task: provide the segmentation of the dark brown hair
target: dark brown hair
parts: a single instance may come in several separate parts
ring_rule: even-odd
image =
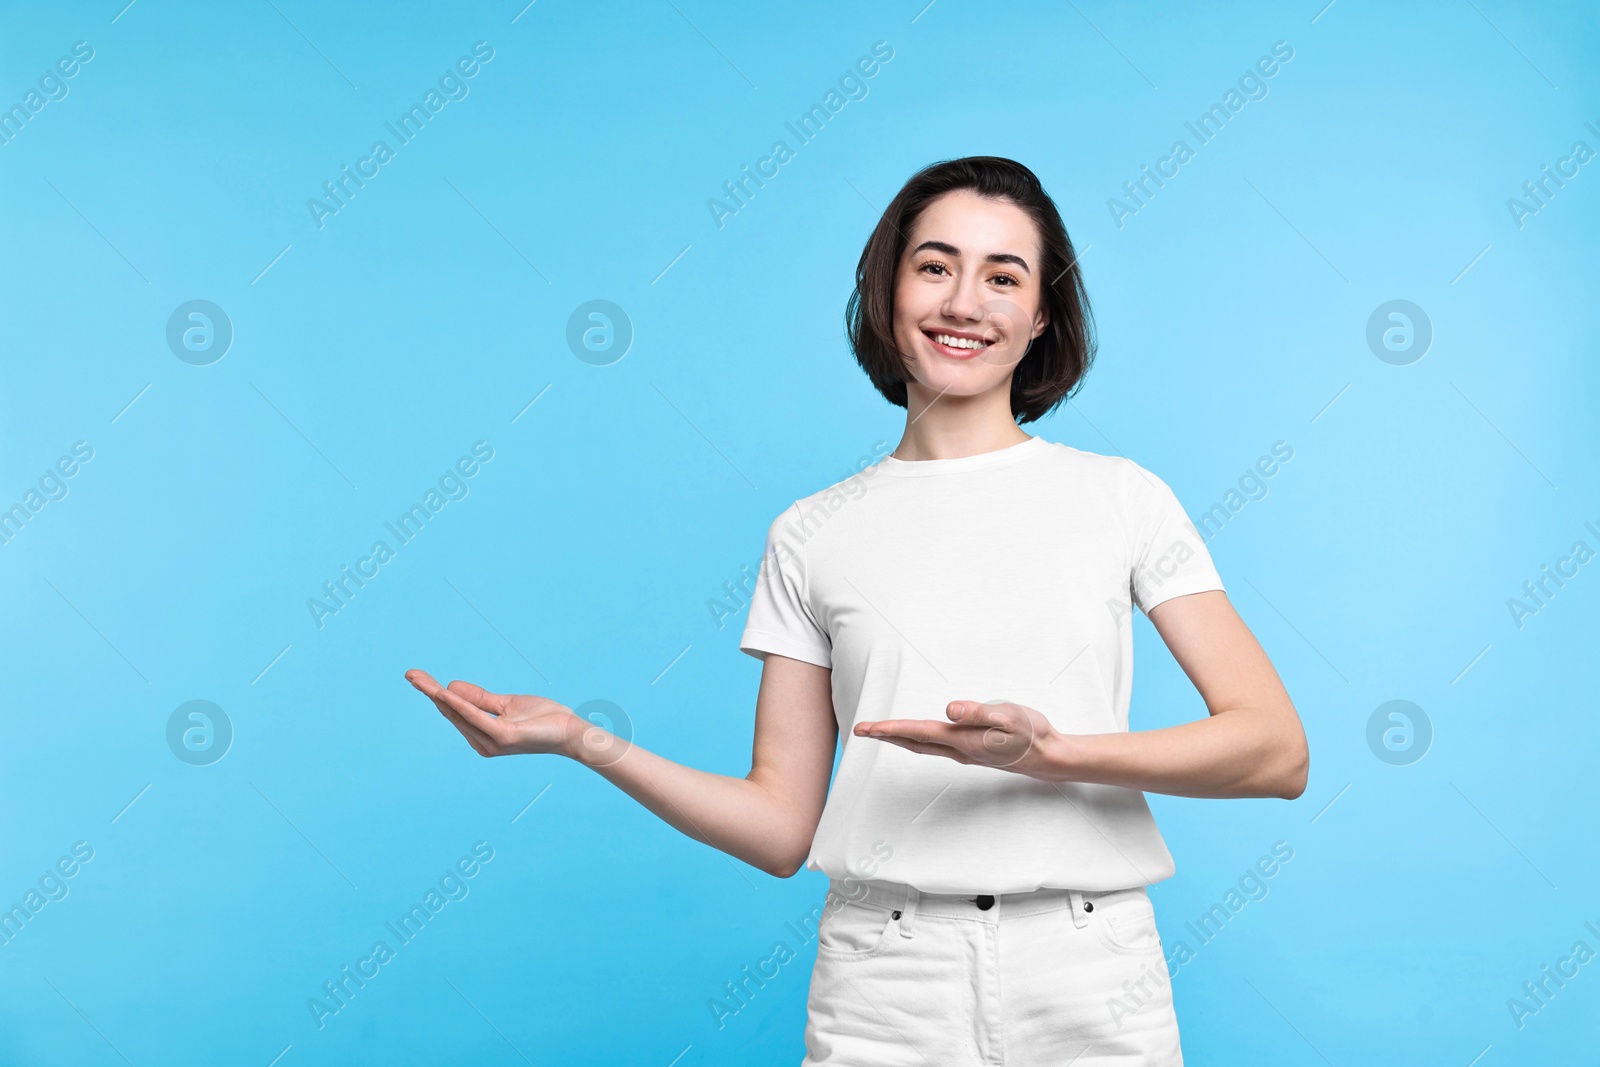
[[[1030,215],[1041,245],[1041,299],[1050,320],[1013,371],[1010,398],[1013,416],[1020,425],[1040,419],[1077,391],[1093,360],[1096,347],[1091,311],[1074,250],[1056,207],[1033,172],[1018,162],[1002,157],[976,156],[935,163],[915,173],[890,203],[867,242],[857,266],[856,285],[845,310],[846,331],[854,355],[880,393],[895,406],[907,407],[906,360],[893,341],[894,295],[898,269],[911,230],[923,210],[937,197],[956,190],[969,190],[982,197],[1009,202]]]

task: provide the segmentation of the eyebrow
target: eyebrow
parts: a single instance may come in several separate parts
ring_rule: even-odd
[[[962,257],[960,250],[954,246],[942,241],[934,240],[926,240],[912,250],[911,254],[915,254],[924,250],[931,250],[938,251],[958,259]],[[1023,258],[1009,253],[992,253],[985,257],[985,262],[994,263],[1014,263],[1024,271],[1031,274],[1031,270]]]

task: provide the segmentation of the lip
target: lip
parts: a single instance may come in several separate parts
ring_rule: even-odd
[[[980,349],[963,349],[953,348],[934,340],[932,333],[939,333],[971,340],[985,341],[983,335],[965,331],[941,329],[931,331],[923,329],[923,335],[936,352],[948,358],[962,360],[970,360],[987,351],[989,347],[993,347],[993,341]]]

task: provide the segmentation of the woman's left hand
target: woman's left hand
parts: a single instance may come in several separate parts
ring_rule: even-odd
[[[961,763],[987,766],[1048,780],[1054,763],[1052,756],[1065,736],[1059,733],[1041,712],[1011,702],[983,703],[972,701],[952,701],[946,709],[950,724],[933,720],[899,719],[859,722],[853,726],[854,735],[881,739],[912,751],[947,757]]]

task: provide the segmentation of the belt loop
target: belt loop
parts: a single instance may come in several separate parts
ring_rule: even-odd
[[[905,902],[902,908],[899,922],[901,936],[909,938],[913,936],[913,921],[920,899],[920,892],[916,887],[906,885]]]
[[[1081,890],[1075,889],[1069,889],[1070,908],[1075,927],[1082,928],[1086,926],[1088,920],[1084,908],[1083,894]]]

